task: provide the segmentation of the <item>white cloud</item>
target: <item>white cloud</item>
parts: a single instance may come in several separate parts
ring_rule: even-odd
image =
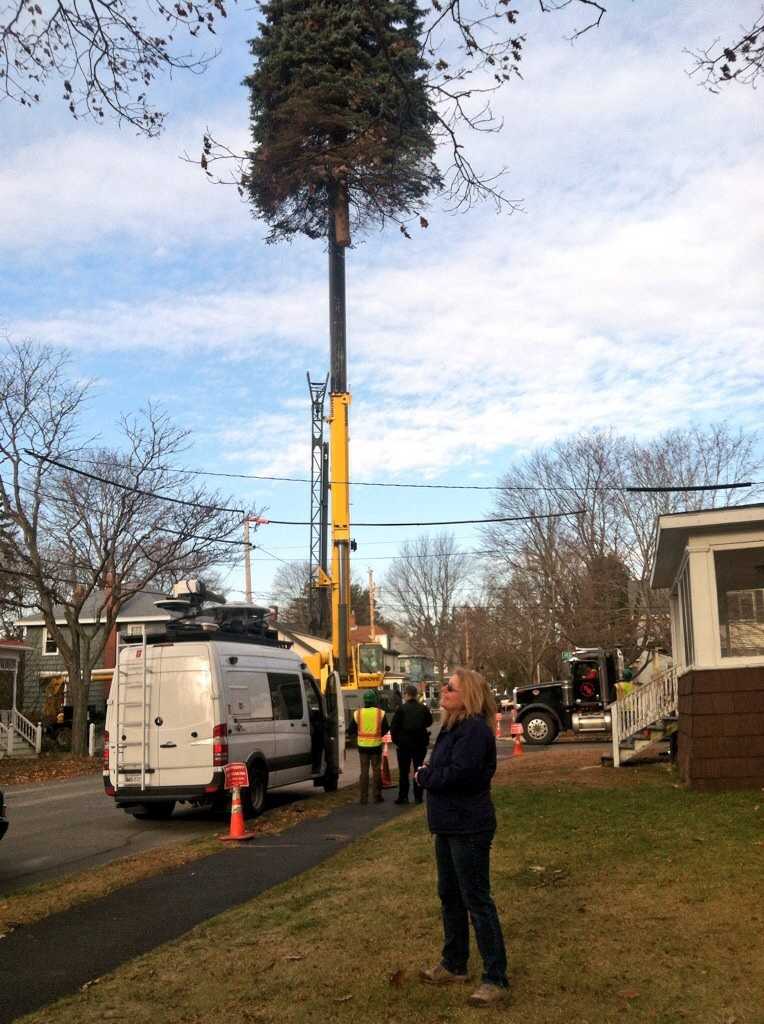
[[[644,435],[701,418],[757,426],[764,373],[761,290],[764,214],[759,203],[762,145],[754,129],[760,98],[742,88],[711,98],[685,76],[681,46],[714,38],[718,5],[699,5],[691,20],[654,16],[648,3],[630,13],[609,12],[608,29],[571,49],[530,39],[525,83],[515,83],[502,104],[506,133],[479,140],[476,161],[487,167],[506,158],[512,169],[506,191],[526,197],[526,214],[502,219],[482,211],[468,218],[432,217],[433,228],[410,243],[379,235],[349,254],[349,352],[353,473],[359,476],[420,473],[429,478],[458,466],[462,475],[585,426],[609,426]],[[15,320],[15,332],[90,350],[221,354],[230,364],[212,386],[194,393],[214,411],[215,442],[224,457],[253,472],[304,473],[307,447],[307,398],[301,397],[305,361],[328,363],[325,263],[320,245],[252,251],[258,262],[242,271],[234,257],[254,231],[246,211],[224,190],[208,187],[197,170],[178,163],[177,154],[201,130],[192,121],[159,145],[77,131],[67,148],[37,147],[16,155],[0,179],[16,202],[11,224],[32,245],[108,245],[121,235],[145,246],[147,264],[172,257],[174,243],[214,246],[233,239],[214,284],[199,284],[193,257],[186,252],[190,284],[146,286],[144,301],[130,303],[92,291],[87,301]],[[53,199],[48,191],[54,167],[60,180]],[[249,398],[233,388],[248,380]]]

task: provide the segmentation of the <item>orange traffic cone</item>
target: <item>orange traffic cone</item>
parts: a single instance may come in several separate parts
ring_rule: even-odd
[[[523,750],[522,737],[519,732],[515,734],[514,744],[512,754],[513,757],[523,756]]]
[[[223,841],[243,841],[255,838],[255,832],[246,832],[244,817],[241,803],[240,790],[237,786],[232,792],[230,830],[228,835],[221,835],[217,837]]]
[[[496,739],[502,739],[501,729],[501,725],[502,717],[500,713],[496,716],[496,728],[495,733]]]
[[[382,789],[394,788],[394,784],[391,776],[388,757],[388,744],[390,737],[388,733],[384,738],[384,743],[381,764]]]

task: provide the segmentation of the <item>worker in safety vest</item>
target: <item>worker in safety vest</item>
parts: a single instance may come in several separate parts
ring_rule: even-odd
[[[373,774],[373,798],[375,803],[383,802],[382,789],[381,766],[383,738],[389,731],[387,716],[377,705],[377,694],[370,690],[364,693],[363,699],[364,707],[355,711],[353,717],[357,732],[357,743],[360,765],[360,804],[368,804],[369,776],[370,767]]]

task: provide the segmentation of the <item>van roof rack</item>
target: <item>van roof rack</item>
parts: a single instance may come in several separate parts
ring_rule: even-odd
[[[146,636],[146,644],[156,644],[179,641],[221,640],[291,649],[292,642],[278,640],[278,632],[267,620],[270,609],[243,602],[216,605],[206,608],[201,600],[187,602],[191,606],[182,610],[179,606],[181,602],[175,599],[155,603],[160,607],[164,606],[169,611],[187,611],[183,615],[167,622],[164,629]],[[126,637],[126,643],[143,643],[141,636]]]

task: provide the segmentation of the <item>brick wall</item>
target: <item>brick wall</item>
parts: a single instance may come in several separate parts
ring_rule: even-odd
[[[693,788],[706,790],[764,787],[764,666],[760,667],[691,671],[679,678],[679,719],[678,758],[681,779]]]

